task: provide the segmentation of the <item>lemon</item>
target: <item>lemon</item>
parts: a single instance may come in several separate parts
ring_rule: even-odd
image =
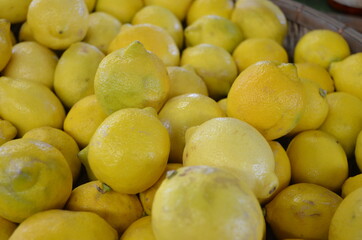
[[[182,53],[181,60],[181,66],[186,65],[190,65],[194,68],[196,72],[204,81],[208,88],[209,96],[217,100],[226,96],[231,86],[237,75],[237,67],[230,53],[224,49],[220,47],[210,44],[200,44],[195,46],[186,48]]]
[[[27,21],[24,21],[19,30],[18,36],[19,42],[26,41],[36,41],[33,36],[33,34],[31,30]]]
[[[163,61],[166,66],[175,66],[179,65],[180,57],[180,52],[175,42],[171,36],[167,31],[160,27],[152,24],[139,24],[135,25],[123,25],[119,33],[111,42],[108,49],[108,54],[120,48],[124,48],[130,45],[133,41],[138,41],[142,43],[146,49],[152,52]]]
[[[328,230],[332,217],[340,203],[342,202],[342,198],[335,193],[321,186],[309,183],[292,184],[280,192],[271,202],[266,205],[266,220],[270,225],[273,232],[278,239],[289,238],[318,239],[328,239]]]
[[[29,6],[27,17],[27,21],[35,39],[41,44],[52,49],[62,50],[68,48],[71,44],[82,40],[86,34],[88,27],[88,19],[89,15],[87,7],[84,0],[32,0]]]
[[[15,138],[17,134],[17,130],[12,123],[6,120],[0,119],[0,146],[6,142],[11,140]]]
[[[152,108],[141,109],[133,108],[126,108],[113,113],[106,118],[97,129],[92,138],[89,145],[88,159],[90,167],[97,179],[107,184],[115,191],[130,194],[135,194],[144,191],[153,185],[162,174],[166,166],[170,148],[170,142],[168,132],[157,117],[156,111]]]
[[[362,174],[358,174],[354,176],[352,176],[346,179],[342,186],[341,192],[341,196],[344,198],[354,191],[360,188],[362,188]]]
[[[280,44],[282,44],[287,34],[287,20],[284,14],[280,8],[274,2],[267,0],[238,0],[236,3],[231,15],[231,20],[237,24],[241,29],[243,33],[245,38],[270,38],[274,40]]]
[[[155,194],[158,189],[163,181],[166,177],[166,176],[169,171],[176,170],[182,167],[183,165],[179,163],[168,163],[163,173],[156,183],[151,186],[151,187],[144,191],[139,193],[139,198],[142,204],[144,210],[147,215],[151,215],[152,213],[152,207],[154,199]]]
[[[187,13],[187,16],[186,21],[187,25],[190,25],[203,16],[208,15],[215,15],[220,16],[225,18],[229,18],[234,7],[234,1],[230,0],[194,0],[191,4]]]
[[[170,136],[171,144],[169,159],[169,162],[175,162],[182,163],[182,158],[185,145],[185,133],[190,127],[199,125],[210,119],[218,117],[224,117],[225,115],[215,100],[204,95],[198,94],[184,94],[168,100],[159,113],[159,118],[168,131]]]
[[[105,54],[106,54],[110,43],[117,35],[119,32],[121,27],[121,23],[118,19],[111,15],[107,13],[103,12],[94,12],[89,15],[89,25],[88,30],[85,37],[84,37],[83,41],[97,47],[100,50]]]
[[[121,23],[130,23],[133,17],[139,10],[143,8],[144,4],[142,0],[131,0],[133,1],[125,0],[97,0],[95,8],[96,13],[97,12],[105,12],[110,14],[117,18]]]
[[[361,172],[362,170],[362,129],[358,134],[357,136],[354,154],[355,155],[355,159],[358,167]]]
[[[222,98],[224,99],[220,99],[217,103],[219,104],[219,106],[225,114],[226,116],[227,112],[227,98]]]
[[[362,52],[356,53],[346,57],[343,61],[332,62],[330,66],[329,71],[334,81],[337,92],[338,91],[346,92],[358,97],[362,100],[362,68],[361,70],[362,62]]]
[[[93,212],[97,214],[107,221],[113,228],[117,230],[119,234],[122,234],[129,225],[141,217],[142,217],[143,211],[142,205],[136,195],[131,195],[115,192],[106,185],[101,183],[100,181],[91,181],[80,185],[73,190],[66,204],[65,209],[73,211],[82,211]]]
[[[69,196],[72,189],[72,177],[70,169],[64,157],[58,149],[42,141],[30,139],[15,139],[7,142],[0,147],[0,180],[1,184],[0,191],[0,216],[13,222],[19,223],[37,212],[54,208],[62,208]]]
[[[146,6],[153,5],[161,6],[168,9],[174,13],[178,18],[182,22],[185,18],[191,4],[194,0],[180,0],[176,1],[162,0],[144,0],[144,2]]]
[[[78,156],[81,162],[85,169],[86,173],[86,178],[88,181],[92,181],[97,180],[97,176],[96,178],[95,176],[89,165],[88,157],[89,147],[90,146],[87,146],[80,151],[79,150]]]
[[[336,92],[327,94],[327,99],[329,107],[328,115],[323,123],[319,128],[319,129],[328,133],[334,136],[342,146],[348,157],[353,155],[355,150],[355,146],[357,137],[359,133],[362,129],[362,100],[348,93],[342,92]]]
[[[12,123],[18,129],[18,136],[23,136],[28,131],[34,128],[44,126],[49,126],[57,128],[61,128],[65,117],[65,111],[60,101],[52,91],[42,84],[23,80],[14,79],[6,77],[0,77],[0,94],[1,98],[0,105],[0,115],[4,119]]]
[[[274,171],[275,165],[274,155],[267,141],[255,128],[243,121],[234,118],[226,117],[209,119],[197,127],[189,128],[186,132],[186,142],[183,154],[183,162],[184,166],[205,165],[227,169],[241,179],[251,189],[258,199],[263,199],[268,197],[275,191],[278,186],[278,180]]]
[[[156,193],[152,211],[152,225],[155,236],[157,240],[162,240],[171,239],[178,240],[185,239],[202,240],[207,239],[211,240],[222,239],[226,240],[233,239],[262,239],[265,229],[265,223],[260,206],[255,196],[243,182],[228,171],[221,169],[208,166],[189,166],[170,172]]]
[[[56,94],[67,108],[71,108],[75,103],[86,96],[94,94],[94,78],[99,65],[105,55],[96,47],[87,43],[81,42],[73,44],[63,52],[55,69],[54,78],[54,89]]]
[[[240,29],[237,25],[227,18],[216,15],[206,15],[199,18],[194,22],[186,27],[184,32],[186,44],[188,46],[194,46],[203,43],[207,43],[215,45],[223,48],[231,53],[235,48],[243,39],[243,35]]]
[[[304,110],[305,98],[300,79],[298,78],[296,69],[294,65],[287,63],[281,64],[269,61],[263,61],[252,65],[238,75],[231,88],[228,94],[227,112],[228,116],[237,118],[247,122],[259,130],[267,140],[273,140],[282,137],[292,130],[299,122]]]
[[[314,63],[305,62],[303,63],[296,63],[295,65],[297,69],[299,78],[305,78],[313,81],[317,83],[321,88],[326,90],[328,94],[335,91],[334,82],[329,73],[326,69],[319,65]]]
[[[146,216],[139,219],[132,223],[122,235],[120,239],[121,240],[141,240],[139,239],[146,240],[156,240],[156,239],[153,233],[151,220],[151,216]]]
[[[0,19],[0,40],[1,38],[0,45],[0,71],[2,71],[5,67],[10,59],[12,55],[12,44],[13,46],[11,39],[11,28],[10,30],[11,25],[9,21],[5,19]]]
[[[53,87],[54,72],[58,62],[58,58],[56,54],[51,50],[34,41],[27,41],[25,42],[21,42],[14,45],[12,51],[12,57],[3,71],[3,75],[8,77],[21,79],[30,81],[39,82],[52,89]]]
[[[95,7],[96,1],[98,0],[84,0],[85,3],[89,12],[89,13],[93,12],[93,11]]]
[[[179,66],[171,66],[167,67],[167,70],[170,82],[170,88],[168,96],[168,99],[177,96],[189,93],[195,93],[202,94],[208,97],[208,90],[206,85],[202,78],[195,72],[194,68],[190,65],[185,65],[181,67]]]
[[[5,240],[9,239],[12,234],[16,228],[17,226],[16,224],[5,219],[0,216],[0,239]]]
[[[239,72],[241,72],[247,68],[247,67],[260,61],[274,61],[282,63],[288,63],[288,57],[286,49],[274,40],[269,38],[248,38],[240,43],[233,52],[232,55],[238,67]]]
[[[9,240],[17,240],[28,239],[39,240],[46,239],[61,240],[65,239],[94,240],[102,239],[105,240],[118,240],[118,235],[115,229],[114,229],[102,218],[98,215],[92,212],[74,211],[61,210],[55,209],[57,210],[51,210],[40,212],[31,216],[19,225]]]
[[[327,69],[332,62],[342,60],[350,55],[350,50],[349,46],[347,42],[342,35],[336,32],[326,29],[316,29],[308,32],[301,37],[297,42],[294,51],[294,63],[302,63],[306,62],[313,63],[317,64]]]
[[[329,228],[329,232],[328,239],[331,240],[344,240],[342,239],[355,240],[360,239],[362,232],[361,226],[362,222],[361,208],[362,194],[362,188],[356,190],[348,195],[341,203],[338,207],[333,216]]]
[[[148,107],[152,107],[159,111],[164,103],[167,99],[170,87],[169,79],[166,68],[162,61],[153,53],[146,50],[142,43],[135,41],[128,46],[108,54],[100,63],[95,76],[94,85],[95,94],[99,103],[107,114],[109,114],[123,108],[134,107],[141,108]]]
[[[103,110],[94,94],[88,96],[83,98],[74,104],[67,114],[64,120],[63,128],[65,132],[69,134],[78,144],[82,148],[86,147],[89,143],[91,138],[96,130],[96,129],[107,116],[108,116]]]
[[[151,6],[146,6],[137,12],[134,16],[132,20],[132,25],[140,24],[144,24],[146,23],[155,25],[161,27],[167,31],[171,36],[180,50],[183,46],[183,27],[181,22],[174,13],[170,10],[164,7],[155,5],[149,5]]]
[[[6,19],[12,23],[18,23],[22,22],[26,20],[29,4],[30,4],[32,0],[4,0],[0,2],[0,19]]]
[[[78,157],[79,148],[77,144],[73,138],[62,130],[46,126],[43,127],[35,128],[29,131],[23,135],[23,138],[27,139],[32,139],[42,141],[47,143],[55,147],[62,153],[70,168],[73,177],[73,181],[76,181],[79,175],[80,171],[81,163]]]

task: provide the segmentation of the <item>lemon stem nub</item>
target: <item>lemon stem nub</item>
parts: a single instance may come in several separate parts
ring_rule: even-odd
[[[103,194],[111,191],[112,190],[110,186],[109,187],[106,183],[102,183],[102,186],[100,187],[97,186],[97,190],[101,193]]]

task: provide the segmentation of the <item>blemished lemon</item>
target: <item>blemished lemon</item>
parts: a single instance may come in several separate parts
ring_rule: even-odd
[[[174,13],[178,18],[181,21],[183,21],[189,9],[189,7],[194,0],[180,0],[176,1],[162,0],[144,0],[144,2],[146,6],[153,5],[161,6],[168,9]]]
[[[296,44],[294,51],[294,63],[301,63],[308,62],[317,64],[327,69],[332,62],[342,60],[350,55],[350,49],[348,44],[341,34],[327,29],[316,29],[306,33],[300,38]]]
[[[17,134],[17,130],[14,125],[10,122],[6,120],[0,119],[0,146],[6,142],[11,140],[15,138]]]
[[[95,8],[96,13],[97,12],[105,12],[110,14],[117,18],[121,23],[130,23],[133,17],[136,13],[137,12],[144,7],[144,4],[142,0],[131,0],[133,1],[125,0],[97,0]]]
[[[170,172],[156,193],[152,211],[152,225],[155,236],[157,240],[164,240],[171,239],[178,240],[185,239],[202,240],[207,239],[211,240],[222,239],[226,240],[237,239],[262,239],[265,231],[265,223],[261,208],[255,196],[244,182],[226,170],[208,166],[189,166]]]
[[[226,96],[232,84],[237,76],[237,67],[230,53],[224,49],[220,47],[210,44],[200,44],[195,46],[186,48],[182,53],[181,57],[181,61],[180,65],[190,65],[194,68],[196,72],[204,81],[208,89],[209,96],[217,100]]]
[[[5,219],[0,216],[0,238],[1,240],[5,240],[9,239],[12,234],[16,228],[17,226],[18,225]]]
[[[169,162],[175,162],[182,163],[182,158],[185,145],[185,133],[190,127],[199,125],[210,119],[218,117],[222,117],[226,116],[214,99],[204,95],[198,94],[191,93],[193,94],[185,94],[169,99],[159,113],[159,118],[168,131],[170,136],[171,145],[169,158]]]
[[[0,71],[2,71],[5,67],[10,59],[12,54],[12,44],[13,46],[11,39],[11,28],[10,30],[11,25],[9,21],[5,19],[0,19],[0,39],[2,39],[2,41],[0,41]]]
[[[276,4],[271,1],[267,0],[238,0],[236,3],[231,15],[231,20],[237,24],[240,28],[243,33],[245,38],[269,38],[273,39],[280,44],[282,44],[287,34],[287,20],[284,14],[280,8]]]
[[[69,167],[64,157],[60,151],[51,145],[38,140],[28,139],[16,139],[7,142],[0,147],[0,180],[1,184],[0,193],[0,216],[13,222],[20,223],[30,216],[40,211],[56,208],[62,208],[70,195],[72,188],[72,175]]]
[[[303,63],[296,63],[295,65],[297,69],[298,75],[301,78],[305,78],[313,81],[317,83],[321,88],[326,90],[328,94],[335,91],[334,82],[328,71],[326,69],[319,65],[314,63],[305,62]]]
[[[203,43],[207,43],[215,45],[223,48],[231,53],[235,48],[243,39],[243,35],[240,29],[237,25],[227,18],[216,15],[205,15],[196,20],[195,22],[187,26],[184,31],[186,46],[194,46]]]
[[[97,128],[101,123],[108,115],[104,111],[98,102],[97,97],[93,94],[83,98],[74,104],[67,114],[64,120],[63,127],[64,131],[74,138],[78,145],[82,148],[86,147],[89,143],[92,136]]]
[[[362,171],[362,129],[358,134],[357,136],[355,148],[354,154],[355,158],[358,168]]]
[[[89,13],[84,0],[32,0],[29,6],[27,17],[27,21],[34,37],[38,42],[52,49],[61,50],[68,48],[71,44],[82,40],[86,34],[88,27],[88,21]]]
[[[80,185],[73,190],[69,198],[65,207],[66,210],[77,211],[82,211],[93,212],[97,214],[107,221],[121,235],[128,227],[128,226],[138,219],[143,216],[143,209],[139,199],[136,195],[130,195],[117,192],[114,191],[104,184],[99,181],[91,181]]]
[[[195,93],[202,94],[208,97],[208,90],[206,85],[202,78],[195,72],[194,68],[190,65],[185,65],[181,67],[179,66],[171,66],[167,67],[167,70],[170,82],[170,90],[168,95],[168,99],[177,96],[189,93]]]
[[[342,240],[346,239],[351,240],[359,240],[362,233],[362,228],[360,227],[362,223],[361,207],[362,195],[362,187],[349,194],[341,203],[338,207],[333,216],[329,226],[329,230],[328,239],[331,240]]]
[[[343,61],[332,62],[329,68],[329,72],[334,80],[336,91],[340,91],[349,93],[356,96],[362,100],[362,76],[361,72],[362,72],[361,68],[362,64],[362,52],[356,53],[349,56],[342,60]]]
[[[341,197],[344,198],[357,189],[362,188],[362,174],[358,174],[347,178],[343,184],[342,186],[341,193]]]
[[[92,45],[96,47],[100,50],[105,54],[106,54],[110,43],[117,35],[119,32],[121,27],[121,23],[118,19],[111,15],[107,13],[103,12],[92,12],[89,16],[89,25],[88,30],[85,37],[84,37],[83,41]]]
[[[362,100],[355,96],[351,94],[343,92],[335,92],[327,94],[327,99],[329,107],[328,115],[323,123],[319,128],[319,129],[328,133],[334,136],[342,146],[348,157],[353,155],[355,150],[355,146],[357,137],[359,133],[362,129]]]
[[[265,138],[252,126],[241,120],[229,117],[221,117],[208,120],[198,126],[190,128],[186,131],[186,142],[183,154],[183,166],[206,165],[226,169],[245,182],[259,200],[269,197],[277,188],[279,184],[278,179],[275,173],[275,162],[272,150]]]
[[[298,78],[296,69],[294,65],[289,63],[285,63],[281,64],[269,61],[262,61],[250,66],[238,75],[231,88],[228,94],[227,111],[228,116],[237,118],[247,122],[259,130],[267,140],[273,140],[282,137],[292,130],[299,122],[304,110],[305,98],[300,79]]]
[[[166,68],[161,59],[151,52],[146,50],[142,43],[138,41],[134,41],[125,48],[119,49],[107,55],[100,63],[95,76],[94,85],[95,94],[99,103],[107,114],[109,114],[123,108],[135,107],[137,108],[152,107],[159,111],[167,99],[170,87],[170,83]]]
[[[292,184],[280,192],[271,202],[266,205],[266,220],[270,225],[273,232],[278,239],[291,238],[316,239],[328,239],[328,230],[332,217],[342,200],[340,196],[324,187],[315,184],[307,183]]]
[[[58,58],[56,54],[51,50],[36,42],[32,41],[24,41],[26,42],[21,42],[14,45],[12,51],[12,57],[3,71],[3,75],[8,77],[21,79],[29,81],[39,82],[52,89],[53,87],[54,72],[58,62]]]
[[[152,186],[159,178],[162,174],[166,166],[170,149],[170,141],[168,133],[166,129],[158,118],[156,111],[150,107],[145,109],[131,108],[121,109],[108,116],[97,129],[92,138],[89,145],[88,160],[90,167],[97,179],[107,184],[115,191],[130,194],[136,194],[145,190]]]
[[[230,0],[194,0],[191,4],[187,13],[187,16],[186,21],[187,25],[191,25],[193,23],[198,19],[203,16],[208,15],[215,15],[227,18],[229,19],[234,6],[234,1]]]
[[[171,35],[167,31],[160,27],[155,25],[145,23],[147,24],[127,25],[123,25],[119,33],[111,42],[108,49],[108,54],[118,49],[128,47],[133,41],[138,41],[142,43],[146,49],[152,52],[163,61],[166,66],[175,66],[179,65],[180,57],[180,51],[177,46]]]
[[[141,240],[139,239],[146,240],[156,240],[156,239],[153,233],[151,216],[145,216],[141,218],[140,218],[132,223],[122,235],[120,239],[121,240]]]
[[[21,26],[19,30],[19,32],[18,36],[19,42],[26,41],[36,41],[33,36],[32,32],[26,20]]]
[[[33,139],[45,142],[53,146],[59,150],[63,155],[69,166],[72,173],[74,183],[76,181],[80,173],[81,163],[78,157],[79,148],[77,144],[73,138],[61,129],[57,129],[52,127],[45,126],[43,127],[35,128],[29,131],[23,135],[23,138],[27,139]]]
[[[27,239],[40,240],[44,239],[63,240],[63,239],[96,240],[100,239],[107,240],[118,240],[118,236],[117,231],[113,228],[101,217],[95,213],[82,211],[71,211],[55,209],[40,212],[33,215],[28,218],[18,226],[9,240],[20,240]]]
[[[1,97],[0,106],[0,116],[4,119],[9,121],[18,129],[18,136],[22,136],[31,129],[43,126],[49,126],[57,128],[61,128],[65,117],[65,111],[63,106],[55,94],[47,87],[39,83],[29,81],[14,79],[6,77],[0,77],[0,93]]]
[[[27,16],[28,8],[32,0],[4,0],[0,2],[0,19],[6,19],[12,23],[19,23],[25,21]]]
[[[241,72],[247,68],[247,67],[260,61],[274,61],[282,63],[288,63],[288,57],[287,52],[284,47],[279,44],[274,40],[269,38],[248,38],[241,42],[236,48],[233,52],[232,55],[238,67],[239,72]]]
[[[181,22],[174,13],[170,10],[164,7],[156,5],[150,5],[144,7],[135,14],[132,20],[132,25],[140,24],[144,24],[146,23],[155,25],[161,27],[167,31],[171,36],[180,50],[183,46],[183,37],[184,39],[183,31],[183,27]]]

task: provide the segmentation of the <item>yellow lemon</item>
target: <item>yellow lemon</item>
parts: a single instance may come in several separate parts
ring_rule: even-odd
[[[266,205],[266,220],[270,225],[273,232],[276,235],[277,239],[290,238],[317,239],[328,239],[328,228],[334,213],[339,205],[342,201],[341,197],[335,193],[321,186],[309,183],[292,184],[280,192],[271,202]]]
[[[362,100],[348,93],[342,92],[336,92],[327,94],[327,99],[329,107],[328,115],[323,123],[319,128],[319,129],[328,133],[334,136],[342,146],[348,157],[353,155],[355,150],[355,146],[357,137],[359,133],[362,129]]]
[[[153,233],[151,220],[151,216],[145,216],[141,218],[132,223],[122,235],[120,239],[121,240],[141,240],[139,239],[146,240],[156,240],[156,239]]]
[[[271,1],[267,0],[238,0],[236,3],[231,15],[231,20],[237,24],[241,29],[243,33],[245,38],[270,38],[274,40],[280,44],[282,44],[287,34],[287,20],[284,14],[280,8],[276,4]]]
[[[64,120],[63,128],[65,132],[72,136],[81,148],[85,147],[89,144],[90,140],[97,128],[101,123],[108,115],[104,111],[98,102],[97,97],[93,94],[83,98],[74,104],[67,114]]]
[[[97,180],[97,178],[94,174],[91,168],[90,169],[88,158],[89,146],[87,146],[81,150],[78,154],[78,156],[80,160],[86,171],[86,176],[89,181]]]
[[[362,174],[358,174],[354,176],[352,176],[346,179],[342,186],[341,192],[341,196],[344,198],[357,189],[362,188]]]
[[[151,6],[146,6],[137,12],[134,16],[132,20],[132,25],[140,24],[144,24],[146,23],[155,25],[161,27],[167,31],[171,36],[180,50],[183,46],[183,27],[181,22],[174,13],[170,10],[164,7],[155,5],[149,5]]]
[[[85,37],[84,37],[83,41],[97,47],[101,51],[106,54],[110,43],[117,35],[121,28],[121,23],[118,19],[111,15],[107,13],[103,12],[94,12],[89,15],[89,25],[88,30]]]
[[[19,42],[26,41],[36,41],[33,36],[33,34],[31,30],[27,21],[24,21],[19,30],[19,32],[18,36]]]
[[[146,49],[152,52],[163,61],[166,66],[175,66],[179,65],[180,57],[180,52],[175,42],[171,36],[167,31],[160,27],[152,24],[139,24],[135,25],[123,25],[119,33],[111,42],[108,49],[108,54],[118,49],[128,47],[133,41],[138,41],[142,43]]]
[[[362,130],[358,133],[356,141],[355,149],[354,153],[356,162],[358,167],[361,172],[362,170]]]
[[[60,50],[68,48],[71,44],[82,40],[86,34],[88,27],[88,19],[89,15],[87,7],[84,0],[32,0],[29,6],[27,17],[27,21],[35,39],[40,43],[50,48]]]
[[[195,46],[186,48],[182,53],[181,60],[181,65],[190,65],[194,68],[196,72],[204,81],[208,88],[209,96],[217,100],[226,96],[231,86],[237,75],[237,67],[230,53],[224,49],[220,47],[210,44],[200,44]]]
[[[93,212],[97,214],[107,221],[113,228],[117,230],[119,234],[122,234],[128,226],[141,217],[143,213],[143,209],[141,203],[136,195],[131,195],[115,192],[106,185],[101,183],[100,181],[91,181],[80,185],[73,190],[66,204],[65,209],[73,211],[82,211]]]
[[[342,147],[333,136],[322,131],[318,130],[308,130],[300,133],[292,139],[287,148],[287,153],[290,161],[292,176],[292,181],[295,183],[299,183],[304,182],[317,184],[329,189],[332,191],[338,191],[348,176],[348,164],[347,157]]]
[[[294,63],[301,63],[308,62],[317,64],[327,69],[332,62],[342,60],[350,55],[350,49],[348,44],[341,34],[327,29],[316,29],[308,32],[301,37],[296,44],[294,51]]]
[[[133,17],[144,5],[143,1],[141,0],[131,0],[133,1],[125,0],[97,0],[95,8],[96,13],[97,12],[105,12],[110,14],[117,18],[121,23],[130,23]]]
[[[0,239],[3,240],[8,240],[14,231],[17,227],[17,225],[16,224],[5,219],[0,216]]]
[[[229,52],[232,52],[235,48],[243,39],[243,35],[240,29],[237,25],[227,18],[216,15],[206,15],[201,17],[191,24],[186,27],[184,33],[185,36],[186,46],[194,46],[203,43],[207,43],[215,45],[223,48]]]
[[[12,55],[12,44],[13,46],[11,39],[11,28],[10,30],[11,25],[9,21],[5,19],[0,19],[0,40],[1,38],[0,45],[0,71],[2,71],[5,67],[10,59]]]
[[[166,166],[170,148],[170,142],[168,132],[157,117],[156,111],[152,108],[141,109],[133,108],[126,108],[113,113],[106,118],[97,129],[92,138],[89,145],[88,159],[90,167],[97,178],[108,185],[114,190],[121,193],[134,194],[144,191],[153,185],[162,174]]]
[[[329,71],[335,83],[336,91],[340,91],[349,93],[356,96],[362,100],[362,67],[361,69],[362,63],[362,52],[356,53],[346,57],[343,61],[332,62],[330,66]]]
[[[274,40],[269,38],[248,38],[240,43],[233,52],[232,55],[238,67],[239,72],[241,72],[251,65],[257,62],[262,61],[274,61],[282,63],[288,63],[288,57],[286,49]]]
[[[183,21],[186,16],[187,13],[191,4],[194,0],[180,0],[176,1],[162,0],[144,0],[144,2],[146,6],[150,5],[154,5],[161,6],[168,9],[174,13],[178,18],[181,21]]]
[[[4,0],[0,2],[0,19],[6,19],[12,23],[18,23],[22,22],[26,20],[29,4],[30,4],[32,0]]]
[[[227,18],[229,18],[234,7],[234,1],[230,0],[194,0],[191,4],[187,13],[187,16],[186,21],[187,25],[191,25],[193,23],[198,19],[203,16],[208,15],[215,15]]]
[[[29,81],[14,79],[6,77],[0,77],[0,95],[2,99],[0,102],[0,115],[4,119],[9,121],[18,129],[18,136],[23,136],[28,131],[34,128],[44,126],[49,126],[57,128],[61,128],[65,117],[65,110],[57,96],[47,87],[39,83]]]
[[[220,108],[222,109],[226,116],[227,112],[227,98],[222,98],[224,99],[220,99],[217,103],[218,103]]]
[[[89,13],[93,12],[93,11],[95,7],[96,1],[98,0],[84,0],[85,3],[89,12]]]
[[[58,62],[58,58],[56,54],[51,50],[36,42],[32,41],[28,41],[24,42],[21,42],[14,45],[12,51],[12,57],[3,71],[3,75],[8,77],[21,79],[30,81],[39,82],[52,89],[53,87],[54,72]]]
[[[346,239],[351,240],[355,240],[360,239],[362,232],[361,224],[362,224],[361,204],[362,198],[362,188],[356,190],[348,195],[341,203],[338,207],[333,216],[329,227],[329,231],[328,240],[342,240]]]
[[[298,123],[304,111],[304,93],[301,82],[297,75],[296,69],[294,65],[287,63],[280,64],[268,61],[262,61],[250,66],[239,75],[234,82],[228,94],[227,112],[228,116],[237,118],[247,122],[259,130],[267,140],[273,140],[282,137],[292,130]]]
[[[14,126],[14,125],[10,123],[10,122],[6,120],[0,119],[0,146],[6,142],[11,140],[15,138],[17,134],[17,130]]]
[[[273,153],[267,141],[255,128],[243,121],[234,118],[226,117],[221,117],[208,120],[196,127],[189,128],[186,132],[186,142],[183,154],[183,162],[184,166],[205,165],[227,169],[248,185],[258,199],[263,199],[268,197],[275,191],[278,186],[278,179],[274,171],[275,167],[275,162]]]
[[[0,189],[0,216],[14,222],[20,223],[30,216],[41,211],[54,208],[62,208],[70,195],[72,188],[72,177],[70,169],[64,157],[60,151],[53,146],[39,140],[27,139],[15,139],[7,142],[0,147],[0,182],[2,183]]]
[[[139,193],[139,198],[142,204],[144,210],[147,215],[151,215],[152,213],[152,207],[154,199],[156,192],[165,178],[166,178],[166,176],[169,171],[176,170],[184,166],[180,163],[168,163],[162,175],[157,181],[156,183],[151,186],[151,187],[144,191]]]
[[[334,82],[329,73],[326,69],[319,65],[314,63],[305,62],[303,63],[296,63],[295,65],[297,69],[298,75],[301,78],[305,78],[313,81],[317,83],[321,88],[326,90],[328,94],[335,91]]]
[[[189,93],[195,93],[202,94],[208,97],[208,90],[206,85],[202,78],[195,72],[194,68],[190,65],[185,65],[181,67],[179,66],[171,66],[167,67],[167,70],[170,82],[170,90],[168,95],[168,99],[177,96]]]
[[[222,239],[226,240],[237,239],[262,239],[265,229],[265,223],[260,206],[255,196],[245,184],[237,177],[225,170],[208,166],[189,166],[170,172],[156,193],[152,211],[152,225],[155,236],[157,240],[165,240],[169,239],[178,240],[185,239],[202,240],[206,239],[211,240]]]
[[[10,238],[10,240],[20,240],[27,239],[40,240],[44,239],[61,240],[65,239],[94,240],[102,239],[103,240],[118,240],[118,236],[117,231],[108,224],[103,218],[96,214],[91,212],[60,210],[53,210],[43,211],[31,216],[21,223]]]
[[[29,131],[23,135],[23,138],[33,139],[45,142],[55,147],[62,153],[70,168],[73,177],[73,181],[76,181],[80,172],[81,163],[78,157],[79,148],[77,144],[73,138],[62,130],[46,126],[43,127],[35,128]]]
[[[132,107],[144,108],[145,107],[152,107],[159,111],[167,99],[170,87],[169,79],[166,68],[162,61],[153,53],[146,50],[142,43],[135,41],[128,46],[108,54],[100,63],[95,76],[94,90],[98,101],[107,114],[109,114],[123,108]]]

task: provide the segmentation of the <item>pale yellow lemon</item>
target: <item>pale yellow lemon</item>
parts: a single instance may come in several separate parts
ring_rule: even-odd
[[[97,12],[105,12],[110,14],[117,18],[121,23],[130,23],[134,15],[141,9],[142,9],[144,5],[143,0],[131,0],[133,1],[125,0],[97,0],[95,8],[96,13]]]
[[[19,42],[26,41],[36,41],[33,36],[32,32],[26,20],[21,26],[19,30],[19,32],[18,36]]]
[[[5,219],[0,216],[0,239],[3,240],[8,240],[16,228],[17,226],[18,225],[14,223]]]
[[[9,21],[5,19],[0,19],[0,67],[0,71],[4,69],[11,57],[12,53],[12,44],[13,46],[11,39],[11,25]]]
[[[0,119],[0,146],[6,142],[11,140],[15,138],[17,134],[17,130],[12,123],[6,120]]]
[[[342,187],[341,192],[341,196],[344,198],[357,189],[362,188],[362,173],[355,175],[347,178],[343,184]]]
[[[151,216],[145,216],[141,218],[140,218],[132,223],[121,236],[120,240],[141,240],[139,239],[146,240],[156,240],[156,239],[153,233],[151,220]]]
[[[234,1],[230,0],[194,0],[191,4],[187,13],[187,16],[186,21],[187,25],[191,25],[193,23],[198,19],[203,16],[208,15],[217,15],[222,17],[229,18],[231,14],[234,7]]]
[[[362,171],[362,129],[358,134],[357,136],[354,154],[357,165],[360,171]]]
[[[0,2],[0,19],[6,19],[12,23],[19,23],[25,21],[27,17],[28,7],[32,0],[4,0]]]
[[[216,103],[218,103],[220,108],[222,109],[226,116],[227,112],[227,98],[223,98],[221,99]]]
[[[191,4],[194,0],[180,0],[176,1],[162,0],[144,0],[145,5],[155,5],[164,7],[168,9],[174,13],[178,18],[181,21],[183,21],[186,16],[188,11]]]

